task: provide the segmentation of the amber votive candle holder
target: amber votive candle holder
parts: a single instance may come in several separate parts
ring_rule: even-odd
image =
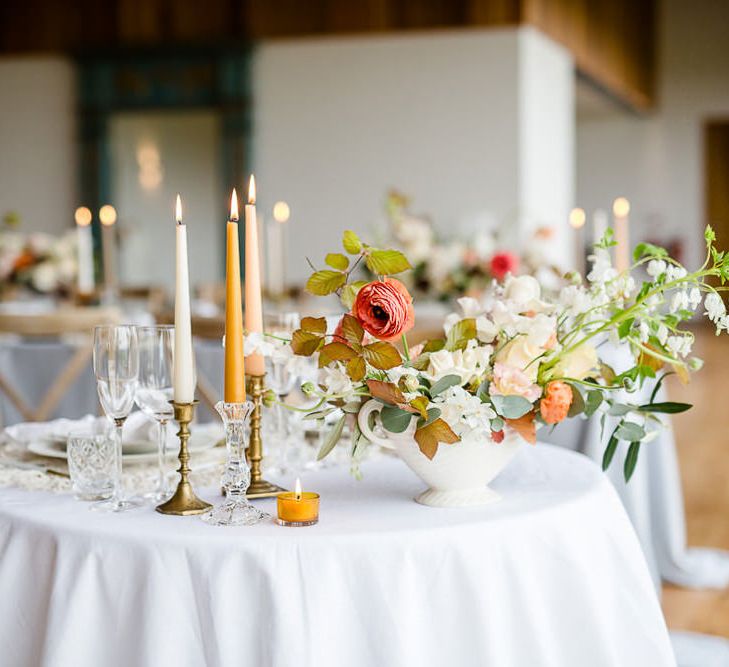
[[[283,526],[297,527],[310,526],[318,523],[319,515],[319,494],[312,492],[302,492],[298,494],[295,492],[284,492],[277,495],[277,522]]]

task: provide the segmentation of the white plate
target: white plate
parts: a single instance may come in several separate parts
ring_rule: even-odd
[[[61,459],[67,459],[65,442],[60,442],[53,440],[41,440],[28,443],[28,451],[40,456]],[[215,446],[222,436],[218,433],[214,433],[209,429],[192,431],[189,442],[190,451],[197,451],[209,449]],[[152,451],[148,453],[123,453],[122,459],[126,463],[154,463],[157,459],[156,444],[150,443]],[[175,455],[177,450],[169,448],[168,455]],[[129,443],[133,445],[142,445],[147,446],[148,443]],[[126,442],[123,449],[128,450]]]

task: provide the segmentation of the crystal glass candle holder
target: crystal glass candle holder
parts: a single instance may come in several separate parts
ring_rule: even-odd
[[[226,437],[227,458],[221,481],[225,493],[226,499],[203,516],[203,520],[212,525],[253,525],[269,517],[269,515],[261,511],[249,502],[246,495],[251,480],[251,476],[245,453],[250,429],[249,418],[254,408],[253,402],[229,403],[221,401],[216,404],[216,409],[224,422]]]

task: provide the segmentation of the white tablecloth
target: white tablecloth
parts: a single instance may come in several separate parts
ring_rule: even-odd
[[[547,445],[526,448],[493,485],[505,499],[489,507],[464,510],[432,509],[410,501],[423,485],[399,460],[386,458],[363,464],[364,481],[354,481],[344,470],[330,469],[308,474],[303,485],[322,494],[320,524],[310,528],[283,528],[270,523],[250,528],[214,528],[195,518],[164,517],[149,509],[118,515],[98,514],[67,496],[0,489],[0,642],[3,664],[90,667],[198,666],[395,667],[417,666],[592,667],[656,667],[675,664],[667,632],[639,543],[611,484],[587,458]],[[273,500],[261,503],[272,511]]]

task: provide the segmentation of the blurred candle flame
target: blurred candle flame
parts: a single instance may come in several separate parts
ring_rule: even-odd
[[[182,224],[182,216],[181,199],[178,193],[176,197],[175,216],[176,221],[178,224]]]
[[[300,501],[302,497],[302,486],[299,478],[297,478],[296,480],[294,493],[296,501]]]
[[[256,191],[254,175],[251,175],[249,183],[248,202],[250,205],[254,205],[256,202]]]
[[[87,226],[91,223],[92,219],[92,214],[90,209],[85,206],[81,206],[76,209],[74,217],[75,221],[78,226],[83,227]]]
[[[621,218],[627,217],[630,211],[630,204],[626,197],[619,197],[614,200],[613,207],[613,212],[615,216]]]
[[[569,223],[574,229],[578,229],[583,227],[586,221],[586,215],[584,209],[580,208],[575,208],[570,212],[569,219]]]

